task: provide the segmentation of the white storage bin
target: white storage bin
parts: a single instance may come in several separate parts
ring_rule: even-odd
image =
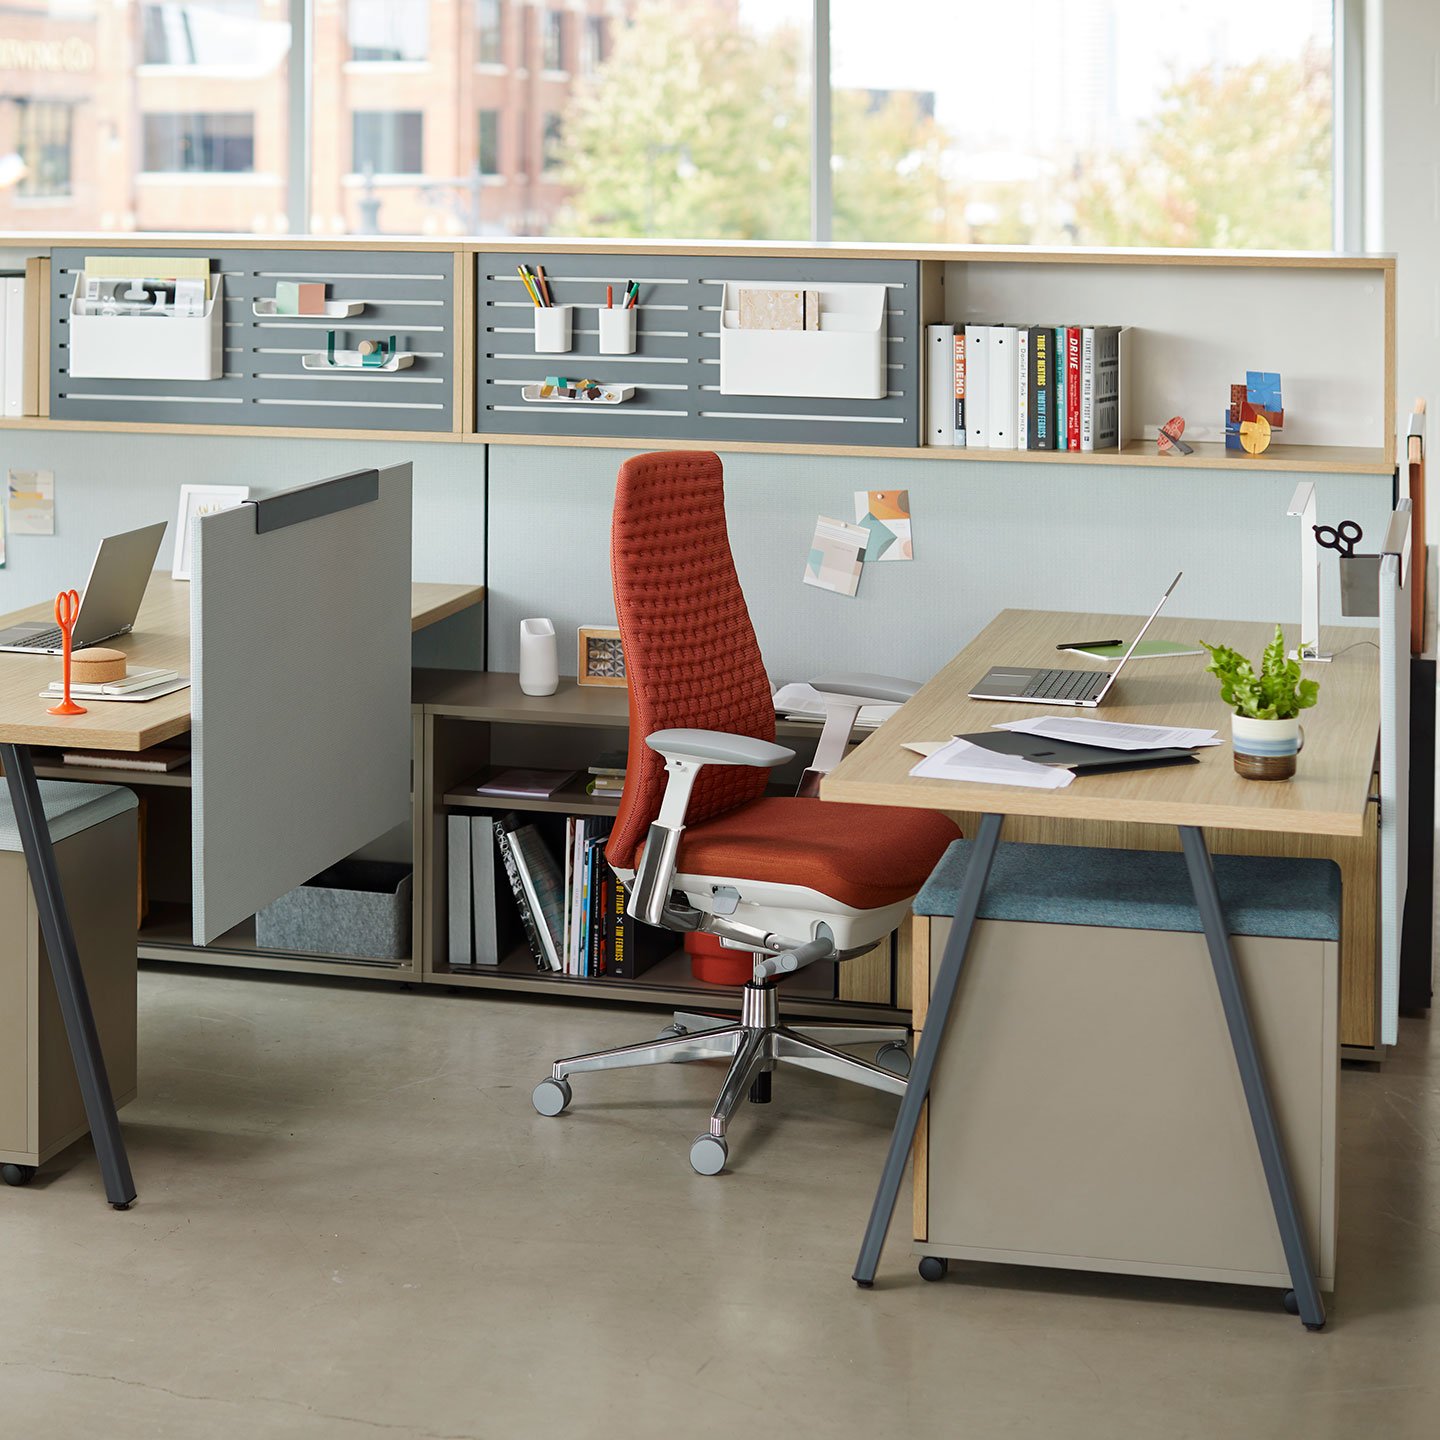
[[[726,282],[720,328],[720,390],[722,394],[827,398],[882,399],[887,395],[886,334],[887,288],[881,284],[841,284]],[[739,289],[814,290],[820,294],[821,322],[819,330],[772,330],[742,329],[739,325]]]
[[[535,347],[536,353],[564,353],[570,351],[572,343],[572,320],[574,305],[565,305],[534,308],[534,327]]]
[[[77,274],[68,320],[68,374],[73,378],[131,379],[177,381],[210,381],[223,377],[223,336],[224,330],[223,277],[216,276],[205,314],[193,317],[167,316],[148,317],[87,314],[83,298],[84,272]]]

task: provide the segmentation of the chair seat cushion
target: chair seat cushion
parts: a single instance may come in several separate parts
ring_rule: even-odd
[[[716,876],[804,886],[858,910],[878,909],[915,896],[956,834],[956,825],[940,813],[903,808],[833,803],[811,798],[764,797],[684,830],[677,863],[681,874]]]
[[[981,902],[980,917],[986,919],[1199,933],[1203,929],[1183,856],[1178,853],[1019,843],[1001,843]],[[1339,940],[1341,885],[1339,867],[1327,859],[1214,855],[1213,867],[1230,934],[1274,938]],[[954,842],[915,900],[916,914],[952,916],[973,850],[973,841]]]
[[[52,842],[56,844],[73,835],[138,806],[138,800],[133,792],[121,786],[58,781],[40,780],[38,789],[49,826]],[[17,820],[11,805],[7,786],[0,785],[0,851],[22,851],[22,842]]]

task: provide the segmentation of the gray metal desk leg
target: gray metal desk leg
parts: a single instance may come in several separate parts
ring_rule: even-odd
[[[1299,1314],[1307,1329],[1318,1330],[1325,1324],[1326,1314],[1276,1119],[1234,957],[1209,852],[1200,829],[1181,825],[1179,831],[1193,891],[1199,911],[1279,1231]]]
[[[862,1288],[872,1285],[919,1120],[921,1108],[927,1096],[936,1059],[958,987],[959,979],[1000,837],[1004,816],[987,813],[981,817],[971,858],[958,899],[954,919],[928,1005],[925,1024],[916,1051],[853,1277]]]
[[[108,1202],[116,1209],[128,1209],[136,1194],[63,891],[29,748],[3,743],[0,754],[24,851],[43,937],[91,1134],[98,1157]]]

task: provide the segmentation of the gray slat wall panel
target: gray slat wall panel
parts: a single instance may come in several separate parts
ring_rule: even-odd
[[[537,263],[534,253],[477,254],[477,427],[482,433],[675,438],[745,442],[914,446],[920,440],[921,338],[918,263],[835,259],[796,260],[591,254],[541,256],[554,302],[577,304],[570,353],[535,353],[532,305],[517,274],[516,265]],[[887,398],[877,401],[719,394],[719,313],[724,282],[748,280],[790,284],[883,283],[889,287],[887,330],[890,381]],[[619,407],[570,407],[526,405],[519,388],[550,373],[637,385],[637,396]],[[640,283],[635,355],[599,354],[596,308],[604,305],[606,284],[619,296],[630,278]]]
[[[162,253],[210,257],[213,272],[225,275],[225,372],[222,380],[193,382],[70,378],[66,367],[69,308],[77,272],[83,270],[85,255],[113,253],[96,246],[52,252],[51,416],[86,421],[273,426],[319,429],[448,432],[453,429],[455,328],[452,254],[415,252],[165,249]],[[417,355],[411,368],[393,373],[305,372],[301,354],[325,349],[327,330],[337,329],[337,344],[348,349],[363,337],[396,335],[400,347]],[[255,317],[253,300],[273,297],[278,279],[326,280],[329,299],[365,301],[361,315],[342,320],[302,317]]]

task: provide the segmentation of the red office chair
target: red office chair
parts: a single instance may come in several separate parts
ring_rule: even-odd
[[[572,1099],[569,1077],[577,1072],[711,1058],[732,1062],[707,1132],[692,1144],[691,1164],[701,1174],[717,1174],[727,1162],[727,1127],[743,1095],[763,1103],[777,1062],[799,1065],[899,1095],[909,1064],[903,1027],[779,1025],[775,981],[817,960],[849,960],[892,933],[957,830],[935,812],[829,803],[812,797],[820,776],[842,757],[858,709],[869,700],[903,701],[919,687],[885,677],[848,675],[812,682],[827,695],[827,719],[813,762],[796,797],[765,797],[769,768],[793,759],[794,752],[776,744],[772,693],[734,567],[726,529],[721,461],[711,452],[667,452],[631,458],[620,468],[612,521],[612,579],[629,680],[630,724],[626,782],[606,858],[630,888],[629,915],[676,932],[706,931],[755,957],[740,1020],[685,1013],[655,1041],[559,1060],[532,1096],[540,1114],[559,1115]],[[830,1047],[834,1044],[882,1043],[877,1066]]]

